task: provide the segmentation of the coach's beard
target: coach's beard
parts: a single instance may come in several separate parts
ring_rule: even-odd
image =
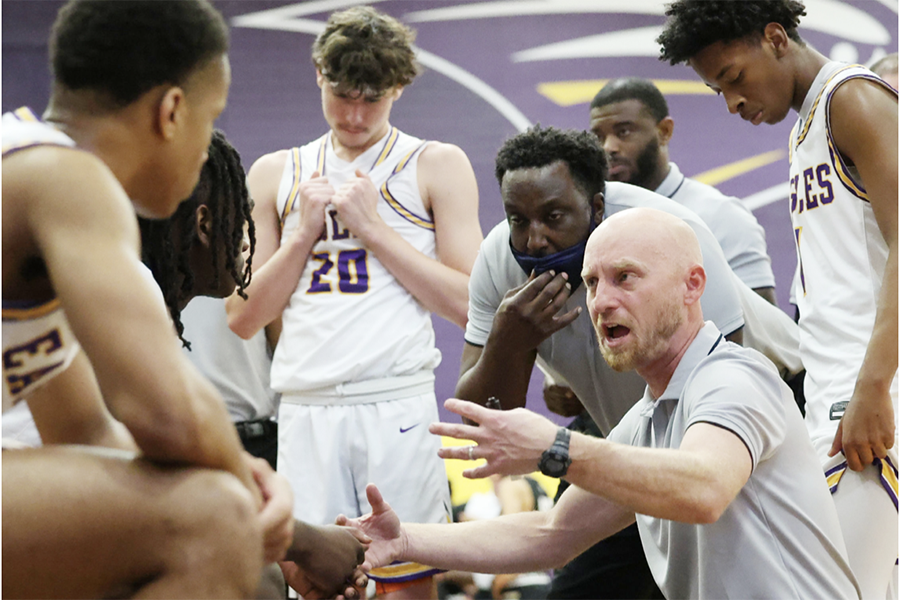
[[[684,320],[683,314],[676,303],[670,303],[659,307],[654,320],[656,328],[644,337],[636,328],[631,328],[628,334],[632,339],[623,347],[611,348],[607,345],[602,326],[599,320],[594,324],[601,353],[604,359],[611,368],[619,373],[633,370],[656,359],[665,352],[672,337],[681,326]]]

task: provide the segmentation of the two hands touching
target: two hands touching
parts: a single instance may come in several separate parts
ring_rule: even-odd
[[[471,402],[450,398],[444,403],[447,409],[478,425],[434,423],[428,428],[432,433],[476,442],[477,446],[444,447],[439,450],[439,456],[446,459],[475,460],[485,459],[486,464],[464,471],[463,475],[468,478],[481,478],[496,474],[503,475],[522,475],[535,471],[542,454],[554,441],[558,426],[543,417],[525,409],[502,411],[487,408]],[[369,539],[365,560],[361,566],[366,571],[388,565],[397,560],[409,560],[410,539],[406,529],[374,484],[369,484],[365,490],[372,511],[363,517],[351,519],[342,515],[337,518],[336,524],[355,528]]]
[[[371,539],[359,529],[336,525],[314,526],[298,522],[294,545],[288,551],[285,559],[279,563],[286,582],[306,600],[333,598],[352,600],[362,597],[362,591],[369,581],[362,564]]]
[[[357,169],[354,176],[336,189],[328,180],[317,171],[313,173],[310,179],[300,185],[300,224],[297,235],[305,235],[315,240],[323,234],[326,227],[326,213],[329,206],[333,207],[340,222],[356,236],[364,240],[373,227],[384,223],[383,219],[378,215],[377,208],[379,196],[378,191],[368,175]]]
[[[349,600],[360,597],[360,591],[367,583],[367,578],[360,566],[370,539],[358,529],[335,526],[314,526],[297,521],[293,517],[293,493],[286,478],[273,470],[267,461],[244,454],[263,499],[263,503],[257,515],[263,535],[265,563],[279,562],[286,582],[308,600],[323,598],[345,598]]]

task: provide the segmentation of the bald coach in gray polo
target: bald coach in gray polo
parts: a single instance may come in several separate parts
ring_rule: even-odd
[[[678,448],[687,429],[695,423],[708,423],[731,431],[743,441],[752,459],[752,472],[746,484],[715,523],[691,524],[635,514],[643,546],[654,579],[669,598],[798,598],[797,588],[812,592],[813,598],[858,598],[860,594],[846,560],[846,553],[832,500],[799,411],[773,365],[758,352],[724,341],[715,325],[708,321],[686,351],[662,395],[654,400],[648,390],[609,435],[610,441],[647,448]]]

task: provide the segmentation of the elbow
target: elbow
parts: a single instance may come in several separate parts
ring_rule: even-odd
[[[144,456],[151,460],[162,462],[195,462],[191,459],[197,456],[203,425],[206,420],[202,404],[189,400],[194,396],[186,391],[193,388],[198,393],[195,386],[187,385],[179,390],[173,386],[151,389],[145,389],[139,398],[132,397],[116,403],[117,407],[115,415],[128,431],[134,443]],[[153,397],[171,399],[176,397],[179,401],[153,401]],[[184,382],[182,378],[176,377],[172,379]]]
[[[727,509],[734,497],[734,495],[726,493],[724,490],[718,490],[708,487],[705,491],[687,505],[683,513],[686,518],[681,519],[693,524],[711,524],[717,522]]]
[[[232,332],[233,332],[244,340],[249,340],[255,335],[256,331],[243,311],[229,310],[227,314],[227,323]]]
[[[450,317],[451,321],[465,331],[468,319],[468,308],[467,303],[460,308],[457,308],[454,312]]]
[[[133,414],[126,426],[134,442],[144,456],[149,459],[164,463],[173,462],[184,462],[186,458],[196,456],[196,443],[198,439],[199,430],[194,419],[183,419],[184,413],[180,411],[176,414],[162,411],[152,412],[148,411],[138,416]]]
[[[453,301],[452,305],[448,309],[449,314],[445,317],[465,331],[468,320],[468,292],[467,287],[461,297]]]

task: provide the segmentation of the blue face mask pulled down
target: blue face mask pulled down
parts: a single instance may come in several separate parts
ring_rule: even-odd
[[[581,274],[582,270],[585,250],[588,237],[597,225],[592,217],[590,230],[585,238],[579,243],[559,252],[541,257],[534,257],[516,250],[510,241],[510,249],[516,261],[528,276],[534,271],[536,275],[552,270],[558,273],[566,272],[573,293],[582,282]]]

